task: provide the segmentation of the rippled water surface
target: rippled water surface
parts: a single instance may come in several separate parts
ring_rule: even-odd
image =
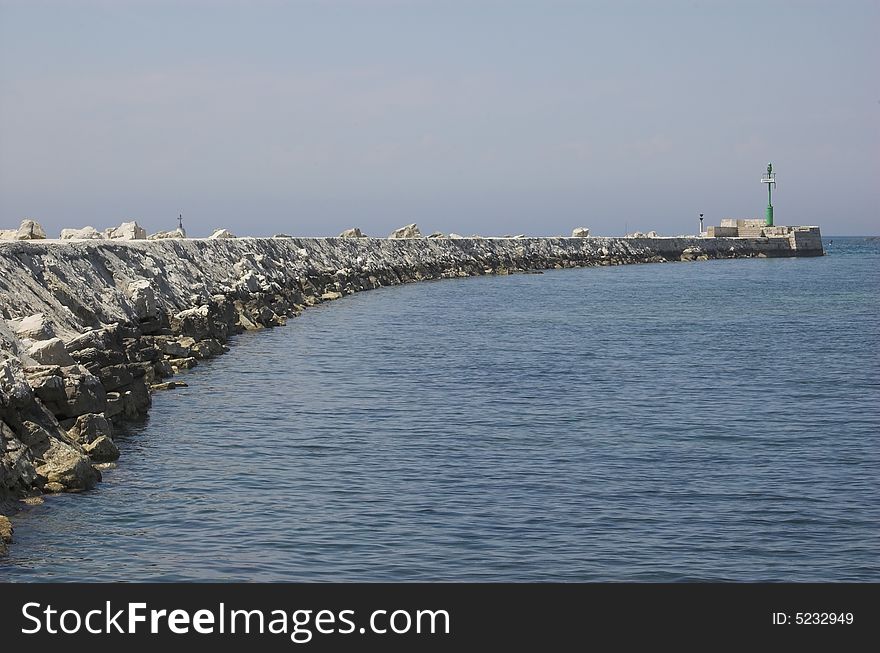
[[[880,580],[880,242],[836,239],[824,258],[719,261],[598,268],[415,284],[363,293],[309,310],[284,328],[238,336],[231,352],[184,375],[191,387],[156,395],[150,420],[118,438],[124,456],[95,491],[54,497],[15,518],[15,544],[0,565],[0,580],[354,580],[627,581],[704,580]]]

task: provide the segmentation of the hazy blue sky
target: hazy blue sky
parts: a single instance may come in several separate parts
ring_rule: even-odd
[[[880,233],[880,1],[792,2],[617,2],[400,0],[226,1],[0,1],[0,226],[14,226],[25,216],[37,218],[55,236],[63,226],[107,226],[133,217],[151,231],[173,227],[179,209],[192,236],[223,226],[240,233],[328,235],[355,224],[374,236],[415,221],[427,232],[556,234],[584,224],[600,235],[654,229],[667,234],[694,232],[699,211],[713,224],[722,217],[760,217],[767,202],[760,176],[771,159],[778,173],[777,224],[820,224],[826,234]]]

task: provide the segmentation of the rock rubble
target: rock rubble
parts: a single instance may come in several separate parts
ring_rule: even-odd
[[[172,377],[228,350],[227,342],[238,332],[281,326],[309,306],[338,299],[358,291],[422,280],[588,266],[736,257],[818,255],[821,251],[790,249],[787,239],[599,238],[465,238],[455,235],[422,239],[412,227],[398,238],[239,238],[143,240],[133,223],[113,239],[67,240],[63,242],[17,241],[0,243],[0,502],[50,492],[79,491],[93,487],[101,478],[101,469],[120,455],[112,435],[123,421],[141,419],[152,405],[151,392],[187,387]]]
[[[412,224],[406,225],[394,231],[389,235],[388,239],[408,239],[421,238],[422,236],[418,226],[414,223]]]

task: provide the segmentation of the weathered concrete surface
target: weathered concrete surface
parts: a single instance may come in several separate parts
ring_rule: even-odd
[[[99,464],[116,458],[119,452],[112,440],[112,424],[142,416],[151,405],[151,392],[186,385],[162,380],[227,350],[225,344],[232,333],[280,325],[308,306],[362,290],[420,280],[569,267],[724,258],[822,255],[821,240],[804,240],[798,248],[791,238],[417,238],[276,238],[12,241],[0,242],[0,501],[46,492],[77,491],[90,488],[100,479]]]

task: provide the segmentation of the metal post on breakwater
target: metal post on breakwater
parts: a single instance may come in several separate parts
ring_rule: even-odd
[[[768,205],[766,211],[766,217],[765,222],[766,226],[773,226],[772,187],[776,187],[775,174],[772,169],[772,163],[768,163],[766,175],[761,180],[762,183],[766,183],[768,188]]]

